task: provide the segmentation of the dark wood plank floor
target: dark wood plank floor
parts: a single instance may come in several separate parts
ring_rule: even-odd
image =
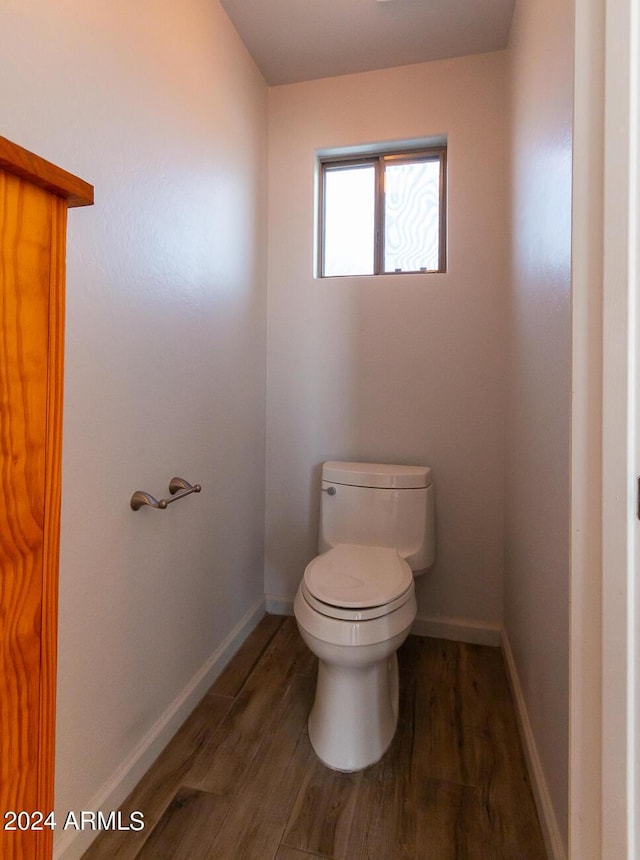
[[[293,619],[267,615],[121,808],[125,816],[134,809],[144,812],[146,826],[142,832],[103,832],[83,857],[88,860],[329,860],[547,860],[526,771],[500,650],[413,636],[400,648],[401,698],[399,727],[391,748],[379,763],[355,775],[333,772],[319,763],[310,745],[305,724],[314,694],[316,663],[300,639]]]

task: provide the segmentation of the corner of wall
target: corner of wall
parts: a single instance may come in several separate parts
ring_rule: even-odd
[[[500,643],[504,656],[508,679],[513,697],[519,729],[535,802],[545,843],[550,860],[567,860],[567,855],[555,812],[527,709],[526,703],[506,628],[501,631]]]

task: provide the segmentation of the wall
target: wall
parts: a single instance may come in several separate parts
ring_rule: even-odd
[[[158,728],[179,705],[189,685],[233,636],[255,621],[263,600],[266,212],[266,87],[216,0],[164,0],[115,0],[109,4],[7,0],[0,11],[0,93],[3,135],[96,184],[96,206],[69,213],[69,235],[60,612],[57,774],[57,804],[60,811],[96,808],[92,804],[124,789],[125,771]],[[129,497],[138,488],[163,496],[173,474],[201,483],[204,491],[162,511],[129,509]]]
[[[502,620],[504,307],[506,250],[504,116],[504,54],[496,53],[271,88],[269,95],[269,251],[266,586],[270,607],[289,609],[305,565],[316,554],[320,463],[330,458],[430,464],[434,470],[437,511],[437,562],[417,585],[422,632],[468,636],[493,634]],[[449,271],[443,274],[314,280],[314,164],[317,149],[447,134],[449,147]]]
[[[571,342],[571,195],[573,79],[573,5],[571,0],[537,0],[517,4],[508,50],[511,124],[511,210],[512,238],[509,325],[510,340],[507,417],[505,571],[505,631],[548,795],[547,802],[557,824],[556,857],[567,843],[569,609]]]

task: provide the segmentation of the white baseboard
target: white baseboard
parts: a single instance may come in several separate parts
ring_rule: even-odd
[[[505,659],[508,677],[513,697],[523,746],[537,809],[549,860],[567,860],[566,852],[557,821],[528,713],[512,650],[505,630],[502,629],[501,645]]]
[[[464,618],[437,617],[418,615],[415,620],[412,629],[414,635],[444,639],[472,644],[478,644],[498,647],[500,643],[501,626],[497,624]]]
[[[432,637],[464,642],[474,644],[483,644],[498,647],[500,643],[501,626],[497,624],[492,624],[471,619],[442,618],[417,615],[411,631],[414,635]],[[276,615],[293,615],[293,600],[288,598],[266,595],[266,609],[268,613]]]
[[[265,614],[265,601],[262,597],[245,615],[188,683],[104,785],[98,791],[82,808],[86,810],[108,812],[116,810],[136,785],[202,698],[243,642]],[[67,830],[54,846],[54,860],[78,860],[99,833],[89,830]]]
[[[275,615],[293,616],[293,599],[269,595],[265,595],[266,605],[266,609],[267,613]]]

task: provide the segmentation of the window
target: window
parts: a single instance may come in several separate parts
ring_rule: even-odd
[[[319,273],[321,277],[382,274],[438,272],[446,272],[445,211],[446,169],[446,147],[439,147],[409,152],[389,152],[345,158],[320,159]]]

